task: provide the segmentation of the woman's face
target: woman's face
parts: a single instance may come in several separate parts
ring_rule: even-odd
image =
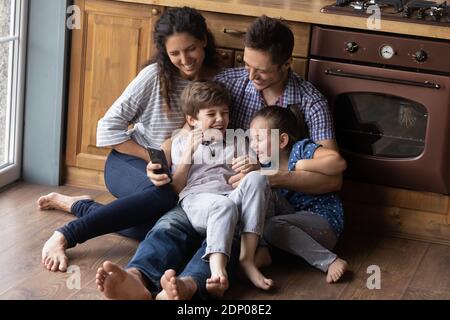
[[[172,63],[180,70],[180,75],[184,78],[194,80],[198,75],[202,67],[205,56],[204,48],[206,47],[206,40],[199,40],[187,33],[175,33],[167,38],[165,45],[167,54]]]

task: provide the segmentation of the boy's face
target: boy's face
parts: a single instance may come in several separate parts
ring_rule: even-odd
[[[229,107],[226,105],[221,105],[217,106],[209,106],[211,107],[201,109],[197,115],[196,119],[187,115],[187,120],[189,124],[195,128],[201,128],[204,133],[208,131],[208,133],[213,134],[213,132],[217,130],[224,136],[229,123]],[[219,136],[215,138],[218,140]],[[215,129],[213,130],[207,130],[209,129]]]

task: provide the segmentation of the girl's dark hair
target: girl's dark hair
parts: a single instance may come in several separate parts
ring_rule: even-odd
[[[253,119],[260,117],[264,118],[269,123],[270,129],[279,129],[280,135],[284,133],[288,135],[289,139],[286,149],[290,151],[296,142],[303,139],[307,137],[307,133],[303,119],[303,115],[298,106],[294,106],[289,108],[285,108],[278,106],[269,106],[262,109],[255,113]]]
[[[166,111],[170,111],[170,102],[169,93],[171,92],[173,80],[179,71],[171,62],[165,47],[166,42],[169,37],[176,33],[186,33],[199,40],[203,40],[206,38],[207,44],[205,48],[205,57],[203,62],[203,66],[213,68],[217,68],[216,50],[214,38],[208,29],[204,18],[196,9],[186,7],[180,8],[171,8],[164,12],[156,23],[153,33],[153,40],[157,51],[149,63],[157,63],[159,71],[161,88],[161,93],[164,99]]]

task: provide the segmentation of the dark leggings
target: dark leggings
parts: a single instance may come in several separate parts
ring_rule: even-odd
[[[68,248],[72,247],[89,239],[112,232],[117,232],[125,236],[139,240],[144,239],[147,233],[161,216],[176,204],[177,198],[170,186],[155,187],[146,175],[146,162],[139,158],[121,153],[113,150],[108,157],[105,167],[105,182],[108,189],[118,199],[106,205],[89,200],[76,201],[70,211],[79,218],[57,230],[64,235],[68,243]]]

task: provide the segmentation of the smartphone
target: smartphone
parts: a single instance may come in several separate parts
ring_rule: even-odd
[[[163,151],[159,149],[156,149],[148,147],[147,149],[149,154],[150,159],[152,163],[161,165],[161,168],[154,171],[157,174],[166,174],[170,178],[170,182],[172,182],[172,178],[166,157]]]

